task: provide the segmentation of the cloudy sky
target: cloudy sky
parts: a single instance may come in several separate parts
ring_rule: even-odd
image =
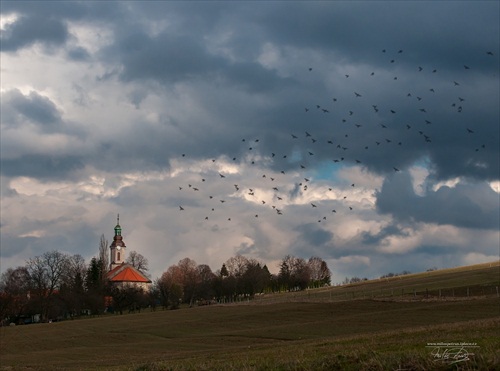
[[[278,261],[288,254],[306,258],[317,255],[327,261],[336,283],[349,276],[374,278],[389,272],[418,271],[492,261],[499,258],[499,2],[376,2],[173,2],[1,1],[1,270],[24,264],[26,259],[54,249],[90,258],[97,254],[101,233],[111,242],[118,213],[126,245],[148,258],[153,279],[186,256],[217,271],[228,258],[239,254],[262,261],[276,274]]]

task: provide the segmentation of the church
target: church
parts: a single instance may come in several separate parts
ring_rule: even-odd
[[[128,287],[133,286],[141,288],[145,291],[149,291],[152,283],[146,276],[130,264],[126,263],[126,246],[123,240],[122,233],[122,229],[119,223],[119,216],[118,214],[117,223],[114,229],[115,234],[111,245],[110,246],[110,264],[109,271],[107,274],[107,278],[111,283],[120,287]]]

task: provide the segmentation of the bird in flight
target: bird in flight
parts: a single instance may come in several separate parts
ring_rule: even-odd
[[[318,97],[298,104],[298,112],[307,112],[308,122],[298,123],[294,121],[292,130],[298,134],[284,132],[284,138],[289,142],[277,143],[277,147],[266,147],[264,154],[259,153],[261,148],[256,143],[270,143],[269,137],[262,138],[263,142],[249,136],[245,139],[237,138],[237,142],[251,143],[247,147],[253,156],[238,156],[238,161],[258,166],[261,159],[288,170],[287,174],[304,179],[297,186],[297,192],[304,192],[309,189],[309,196],[316,194],[315,183],[316,177],[311,174],[318,162],[326,160],[335,162],[337,168],[344,159],[339,152],[345,153],[345,160],[350,166],[354,165],[372,167],[374,161],[379,161],[377,151],[388,153],[398,145],[410,148],[416,145],[423,145],[420,136],[429,144],[433,140],[439,143],[436,136],[443,132],[438,129],[443,121],[440,116],[443,111],[436,116],[437,106],[433,99],[440,99],[443,95],[452,90],[451,99],[444,104],[449,114],[466,111],[469,103],[475,101],[475,97],[471,97],[469,90],[465,90],[465,86],[469,81],[463,78],[463,74],[476,70],[477,66],[469,61],[458,62],[458,67],[451,70],[457,72],[452,78],[447,72],[444,82],[435,79],[441,76],[435,75],[437,71],[423,61],[411,66],[403,65],[397,74],[389,71],[400,64],[400,53],[402,61],[403,49],[388,50],[383,49],[386,71],[380,74],[378,69],[366,70],[368,76],[378,75],[370,80],[370,85],[362,85],[363,80],[354,73],[350,75],[341,72],[338,76],[346,84],[355,84],[346,90],[348,95],[340,98],[330,96],[341,93],[336,91],[329,96],[335,104],[335,108],[330,110],[322,104],[324,97]],[[206,176],[206,185],[215,178],[220,181],[220,189],[224,192],[226,186],[234,193],[224,195],[215,193],[210,198],[213,202],[218,200],[225,205],[218,204],[221,209],[233,206],[234,197],[243,198],[260,208],[272,208],[279,216],[282,210],[276,207],[281,202],[284,212],[293,198],[279,192],[284,191],[292,195],[284,175],[272,179],[272,172],[260,177],[259,185],[252,188],[242,180],[239,186],[223,185],[223,178],[237,178],[232,172],[224,175],[227,170],[220,168],[213,173],[214,177]],[[385,83],[395,87],[399,86],[393,100],[364,102],[368,99],[373,99],[371,84]],[[469,123],[462,126],[462,136],[472,140],[479,136],[480,128]],[[408,81],[402,73],[406,67],[410,77],[418,76],[422,83],[403,85]],[[382,169],[386,174],[404,172],[404,168],[391,166],[389,161],[386,168]],[[309,200],[311,207],[319,211],[323,210],[322,198]],[[267,215],[256,210],[244,215],[263,221]],[[355,203],[349,205],[337,206],[330,212],[337,213],[337,208],[342,211],[348,207],[352,210],[357,208]],[[471,143],[471,151],[482,152],[481,142]],[[202,194],[204,187],[198,188],[192,179],[189,188]],[[311,77],[312,66],[301,69],[304,75]],[[494,56],[493,52],[484,50],[482,57],[491,61],[490,56]],[[326,217],[317,215],[315,220],[326,223]],[[416,120],[409,120],[412,114],[422,117]],[[359,189],[359,184],[351,183],[352,190]],[[261,192],[271,192],[269,199],[264,197]],[[385,99],[382,95],[373,94],[376,99]],[[400,97],[404,97],[404,106],[398,103]],[[185,190],[186,184],[180,184],[179,190]],[[207,213],[199,217],[208,221]],[[337,192],[337,188],[329,187],[330,192]],[[286,167],[282,165],[281,158],[286,159]],[[187,213],[191,214],[193,209],[188,205]],[[347,202],[345,198],[339,197],[339,202]],[[355,112],[357,122],[352,122]],[[325,117],[319,113],[331,113]],[[430,101],[429,105],[418,103]],[[181,153],[181,157],[188,157],[185,153]],[[278,152],[285,147],[285,153]],[[179,210],[183,211],[185,207],[179,206]],[[325,125],[318,121],[324,119]],[[397,158],[397,152],[391,155]],[[281,170],[280,174],[285,174],[285,170]],[[436,90],[428,87],[437,86]],[[217,157],[212,162],[219,161]],[[315,75],[320,69],[316,68]],[[268,181],[274,182],[271,186]],[[237,157],[232,157],[235,162]],[[337,114],[337,108],[341,109]],[[421,130],[427,128],[426,132]]]

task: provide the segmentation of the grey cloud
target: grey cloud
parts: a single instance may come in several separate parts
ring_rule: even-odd
[[[436,191],[428,189],[425,196],[417,196],[413,190],[410,175],[406,172],[386,178],[381,189],[377,194],[376,206],[379,213],[390,214],[398,220],[452,225],[463,228],[498,229],[499,225],[498,196],[487,184],[458,184],[453,188],[442,186]]]
[[[163,33],[152,37],[144,33],[139,32],[126,34],[118,39],[116,45],[105,51],[110,61],[116,61],[123,64],[123,72],[119,75],[124,81],[147,80],[161,82],[170,88],[170,84],[183,81],[192,81],[209,79],[218,80],[224,85],[240,87],[253,93],[263,93],[278,89],[291,83],[286,79],[278,77],[274,71],[269,71],[256,62],[246,62],[230,61],[225,58],[211,54],[199,40],[191,36]]]
[[[345,164],[361,163],[370,170],[383,174],[392,173],[393,167],[404,168],[425,157],[435,161],[435,176],[443,179],[460,175],[484,179],[498,179],[498,119],[496,111],[475,103],[498,98],[498,87],[475,89],[476,81],[491,72],[495,62],[482,49],[469,58],[471,46],[467,43],[462,48],[468,52],[453,49],[453,53],[442,53],[439,46],[441,41],[423,30],[424,36],[414,30],[420,27],[419,15],[427,12],[425,7],[418,5],[345,4],[329,5],[295,3],[285,14],[279,5],[230,6],[225,14],[220,7],[158,4],[137,13],[138,20],[153,17],[158,20],[163,13],[175,26],[152,36],[136,24],[131,28],[131,17],[123,7],[119,9],[125,15],[111,24],[117,36],[113,44],[99,53],[114,72],[107,77],[111,79],[118,73],[117,65],[124,66],[118,75],[124,82],[133,83],[144,92],[153,81],[171,89],[179,82],[208,83],[212,89],[203,87],[205,95],[198,103],[211,114],[206,120],[220,122],[203,135],[208,145],[191,145],[197,134],[177,137],[174,144],[169,142],[170,154],[177,154],[175,147],[193,148],[201,157],[222,154],[241,157],[246,148],[236,148],[236,133],[261,137],[261,147],[254,150],[263,154],[280,153],[272,165],[275,169],[288,169],[295,165],[281,157],[298,148],[306,164],[311,165],[343,157]],[[283,45],[299,48],[305,60],[310,49],[321,54],[327,65],[315,66],[311,74],[305,70],[290,78],[278,77],[278,71],[265,69],[253,60],[267,40],[274,41],[287,58]],[[152,157],[150,148],[157,148],[153,157],[160,158],[168,153],[158,149],[171,140],[161,134],[141,130],[141,135],[151,135],[147,150],[132,151],[135,155],[141,153],[145,161],[136,158],[134,162],[140,167]],[[232,30],[225,46],[235,54],[235,60],[209,52],[204,41],[226,30]],[[340,73],[329,83],[336,66],[351,63],[365,69],[347,79]],[[242,99],[258,96],[261,100],[274,102],[268,108],[232,98],[232,107],[225,107],[227,97],[236,91]],[[448,11],[461,12],[462,7],[431,6],[436,12],[427,22],[433,22]],[[463,25],[457,20],[446,22],[444,33],[450,39]],[[442,89],[435,94],[429,93],[429,88],[453,83],[454,78],[464,84],[456,90]],[[291,142],[290,133],[302,134],[309,130],[318,141],[313,145],[309,139]],[[465,96],[464,111],[461,115],[449,108],[461,95]],[[391,45],[385,46],[384,37],[394,36],[394,28],[406,38],[405,43],[392,39]],[[447,54],[446,60],[438,61],[439,74],[432,74],[430,68],[442,54]],[[491,36],[482,29],[469,31],[478,37],[483,34],[486,46]],[[196,132],[194,123],[183,122],[182,130]],[[189,29],[179,28],[194,19],[204,19]],[[144,95],[132,94],[132,101],[138,107]],[[229,120],[236,129],[228,132],[235,135],[229,139],[226,134]],[[317,104],[331,112],[327,115],[314,108]],[[465,63],[472,65],[471,72],[462,70]],[[474,135],[467,135],[466,127],[474,128]],[[356,99],[353,91],[359,91],[364,97]],[[428,110],[428,116],[419,113],[420,107]],[[326,139],[334,139],[334,147],[327,145]],[[418,65],[424,65],[424,72],[417,74]],[[397,56],[397,63],[393,66],[388,60]],[[378,71],[374,77],[368,76],[372,68]],[[488,16],[488,10],[475,10],[481,14]],[[398,74],[399,81],[392,81],[392,74]],[[425,125],[424,118],[430,119],[433,125]],[[304,115],[304,107],[310,107],[309,115]],[[383,123],[389,128],[383,131],[378,123]],[[424,96],[421,104],[416,99],[417,95]],[[340,99],[335,105],[331,100],[334,96]],[[405,124],[412,124],[412,130],[406,130]],[[453,157],[446,156],[453,146]],[[377,105],[379,111],[375,113],[371,105]],[[400,48],[405,50],[400,56],[396,50]],[[408,92],[413,94],[412,98],[405,99]],[[381,47],[387,48],[387,53],[381,53]],[[432,46],[424,47],[424,39]],[[215,109],[209,106],[218,100]],[[314,157],[307,156],[309,151],[314,152]],[[356,129],[355,124],[362,124],[362,128]],[[210,10],[204,18],[204,10]],[[432,139],[426,143],[425,136]]]
[[[39,237],[28,236],[24,237],[17,236],[7,233],[2,233],[1,242],[2,240],[2,258],[8,258],[16,255],[20,253],[25,253],[29,252],[31,257],[43,254],[48,247],[71,254],[80,254],[85,257],[89,258],[98,254],[98,248],[99,236],[95,228],[79,223],[75,223],[75,228],[65,228],[65,233],[61,234],[51,230],[51,226],[41,225],[38,227],[46,231],[51,231],[50,235]],[[58,228],[59,224],[53,227]]]
[[[2,175],[13,177],[16,176],[29,176],[40,179],[58,179],[71,178],[74,172],[81,169],[85,166],[80,157],[68,155],[59,156],[53,155],[28,154],[15,158],[2,158],[1,163],[1,169]]]
[[[81,61],[81,62],[89,60],[90,56],[89,52],[84,48],[82,47],[76,47],[67,51],[68,58],[73,61]]]
[[[56,19],[52,17],[33,16],[22,16],[12,24],[8,24],[2,33],[1,46],[1,51],[15,51],[32,45],[35,43],[41,43],[47,46],[57,46],[65,44],[69,35],[66,25],[60,19]]]
[[[363,244],[372,245],[379,245],[383,243],[384,239],[393,236],[407,237],[409,234],[400,227],[394,224],[383,227],[378,233],[372,233],[367,231],[361,232],[361,236]]]
[[[307,258],[313,255],[324,256],[330,255],[333,244],[334,233],[322,228],[315,224],[308,223],[306,224],[300,224],[294,229],[300,233],[300,234],[296,241],[294,241],[290,247],[291,253],[300,257]]]
[[[108,55],[120,58],[125,70],[121,75],[124,80],[149,79],[170,82],[181,81],[202,74],[209,73],[217,63],[217,59],[208,56],[198,41],[188,37],[163,34],[152,38],[144,33],[137,32],[125,35],[118,40],[116,47],[108,51]]]
[[[4,116],[5,119],[4,124],[8,126],[16,126],[19,122],[16,116],[21,115],[33,123],[38,124],[41,130],[47,132],[52,132],[58,128],[62,122],[60,113],[56,106],[50,99],[39,94],[35,91],[31,91],[27,96],[23,95],[19,90],[16,89],[2,93],[2,110],[6,116]]]

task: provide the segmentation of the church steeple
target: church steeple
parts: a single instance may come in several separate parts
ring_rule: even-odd
[[[117,223],[114,229],[115,233],[112,244],[110,246],[110,255],[111,253],[110,262],[110,271],[117,266],[122,264],[125,260],[125,254],[126,246],[121,235],[122,229],[119,223],[119,213],[117,216]]]
[[[121,227],[119,223],[119,214],[117,214],[117,224],[114,229],[115,231],[115,236],[121,236]]]

